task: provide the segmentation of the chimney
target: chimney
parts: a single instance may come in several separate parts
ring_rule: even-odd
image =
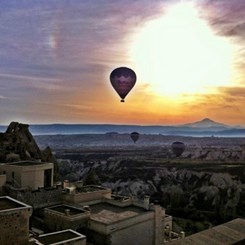
[[[182,231],[180,233],[181,238],[185,238],[185,233],[186,232]]]
[[[65,213],[67,217],[68,216],[70,215],[70,209],[65,209]]]
[[[144,208],[147,210],[149,210],[150,200],[150,196],[146,195],[144,197]]]
[[[90,206],[86,205],[82,207],[84,208],[83,209],[86,211],[91,211],[91,210]]]
[[[158,202],[155,202],[154,205],[154,218],[155,234],[154,245],[156,245],[163,244],[164,232],[164,225],[163,227],[164,220],[163,222],[165,215],[165,210],[160,206]]]
[[[64,189],[68,187],[69,187],[69,180],[64,180],[63,183],[63,187]]]

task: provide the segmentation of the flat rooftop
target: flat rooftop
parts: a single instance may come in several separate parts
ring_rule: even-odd
[[[98,191],[105,190],[110,190],[104,187],[100,186],[86,185],[88,186],[77,187],[76,190],[77,193],[85,193]]]
[[[197,245],[210,244],[214,245],[227,244],[225,245],[245,244],[245,219],[242,219],[238,218],[231,221],[209,229],[203,231],[192,235],[182,239],[170,242],[169,245],[186,245],[193,244]]]
[[[46,164],[47,162],[32,161],[20,161],[18,162],[8,163],[8,165],[25,166],[32,166]]]
[[[59,212],[63,214],[66,214],[67,212],[68,209],[69,211],[69,215],[75,215],[84,213],[86,212],[82,210],[74,207],[72,207],[68,205],[60,205],[58,206],[50,207],[47,209],[53,210]]]
[[[76,232],[75,232],[72,230],[63,230],[65,231],[61,231],[47,234],[42,235],[37,238],[36,239],[41,243],[45,245],[55,244],[60,242],[69,242],[82,239],[85,239],[85,236]],[[61,243],[63,244],[65,243]]]
[[[0,197],[0,211],[11,209],[17,208],[26,207],[23,203],[23,205],[20,203],[11,198],[7,197],[3,196],[5,197]]]
[[[93,220],[106,224],[111,224],[115,222],[124,220],[129,218],[138,216],[139,215],[147,212],[151,212],[139,207],[131,206],[124,207],[120,207],[105,203],[100,203],[98,204],[92,205],[90,206],[91,212],[91,216],[89,217]]]

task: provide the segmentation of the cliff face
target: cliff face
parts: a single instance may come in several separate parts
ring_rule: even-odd
[[[0,133],[0,162],[4,163],[8,162],[12,162],[26,160],[31,160],[46,162],[53,162],[55,165],[55,169],[57,169],[57,163],[55,158],[52,153],[51,149],[48,146],[44,151],[40,150],[37,144],[32,135],[29,131],[29,125],[16,122],[11,122],[7,129],[5,133]]]

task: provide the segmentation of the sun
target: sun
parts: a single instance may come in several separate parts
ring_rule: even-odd
[[[232,77],[232,71],[233,49],[231,44],[223,37],[217,36],[204,19],[202,19],[198,16],[198,12],[194,4],[184,2],[170,6],[164,13],[163,17],[147,22],[138,33],[132,46],[131,52],[131,56],[138,72],[138,79],[148,84],[153,93],[160,95],[171,95],[205,93],[216,87],[230,85]]]

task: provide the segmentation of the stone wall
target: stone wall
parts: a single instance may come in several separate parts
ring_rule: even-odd
[[[8,210],[0,211],[0,235],[1,233],[0,240],[0,244],[3,245],[24,245],[28,244],[29,236],[29,216],[30,218],[32,212],[31,208],[24,208],[26,209],[19,208],[21,209],[11,210],[11,208],[8,212]]]
[[[20,201],[32,206],[34,209],[47,207],[48,206],[60,204],[62,202],[61,198],[62,194],[62,189],[60,188],[53,188],[49,190],[43,189],[39,189],[38,191],[34,191],[22,190],[10,188],[7,186],[5,187],[4,188],[4,192],[8,195]]]
[[[89,202],[95,200],[101,200],[101,201],[105,198],[110,198],[111,196],[111,191],[112,190],[108,189],[101,190],[88,192],[80,192],[82,193],[77,192],[63,195],[63,200],[66,202],[78,204],[78,203],[82,203]]]
[[[66,229],[71,229],[75,230],[80,229],[86,226],[89,218],[90,216],[90,212],[85,212],[80,214],[74,215],[65,214],[46,208],[44,211],[44,223],[48,230],[53,231],[60,231]]]
[[[6,184],[6,175],[0,175],[0,196],[2,193],[3,186]]]

